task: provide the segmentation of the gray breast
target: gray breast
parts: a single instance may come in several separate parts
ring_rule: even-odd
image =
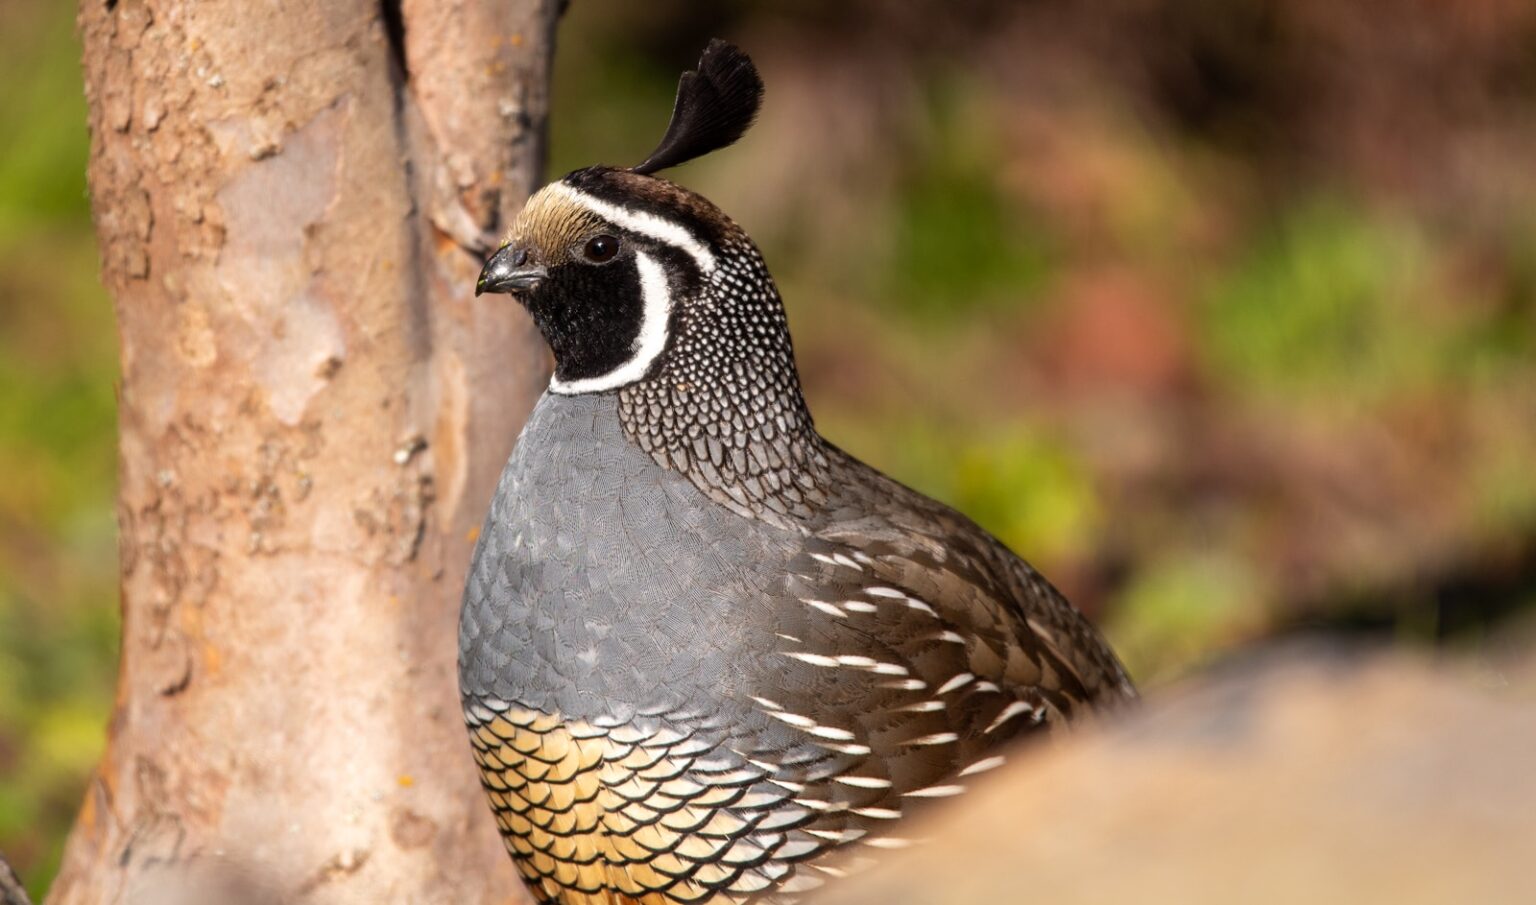
[[[741,517],[706,500],[689,480],[659,466],[623,435],[614,396],[546,396],[535,408],[504,471],[475,553],[465,594],[460,630],[460,685],[465,696],[499,698],[576,719],[630,720],[637,714],[687,711],[690,703],[741,700],[774,665],[762,661],[772,649],[773,600],[801,540],[795,533]]]

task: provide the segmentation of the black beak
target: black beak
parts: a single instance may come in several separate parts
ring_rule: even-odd
[[[532,290],[548,275],[545,267],[528,265],[528,249],[507,245],[500,248],[485,264],[476,286],[476,296],[486,293],[507,293]]]

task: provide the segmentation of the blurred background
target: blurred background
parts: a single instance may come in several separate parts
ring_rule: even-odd
[[[829,438],[915,487],[960,507],[1036,564],[1103,625],[1144,687],[1153,689],[1245,646],[1292,633],[1339,632],[1478,659],[1527,629],[1536,610],[1536,7],[1524,0],[1099,0],[875,0],[687,3],[574,0],[559,37],[550,172],[639,161],[663,131],[678,73],[713,34],[734,39],[756,58],[769,87],[761,123],[739,147],[670,174],[718,202],[759,240],[784,293],[813,410]],[[104,736],[116,666],[117,606],[113,503],[115,340],[110,306],[100,287],[84,177],[88,145],[70,3],[6,0],[0,6],[0,702],[0,849],[41,892]]]

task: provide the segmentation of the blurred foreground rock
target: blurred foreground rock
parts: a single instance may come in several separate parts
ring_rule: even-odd
[[[1360,656],[1308,646],[1263,653],[1156,696],[1135,716],[1044,744],[909,834],[929,841],[894,864],[830,889],[820,905],[948,905],[952,903],[1179,903],[1305,903],[1318,904],[1536,903],[1536,675],[1531,657],[1503,669],[1478,671],[1383,655]]]

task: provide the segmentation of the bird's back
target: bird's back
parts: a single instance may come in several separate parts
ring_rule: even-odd
[[[1136,698],[1135,691],[1122,664],[1094,626],[1028,563],[965,515],[916,491],[828,444],[835,496],[815,524],[818,538],[864,551],[877,561],[865,581],[884,580],[938,603],[940,619],[954,621],[975,631],[977,643],[1015,652],[1009,656],[1027,658],[1034,666],[1010,679],[1014,685],[1043,684],[1053,707],[1064,715]],[[1045,681],[1029,680],[1037,668]]]

